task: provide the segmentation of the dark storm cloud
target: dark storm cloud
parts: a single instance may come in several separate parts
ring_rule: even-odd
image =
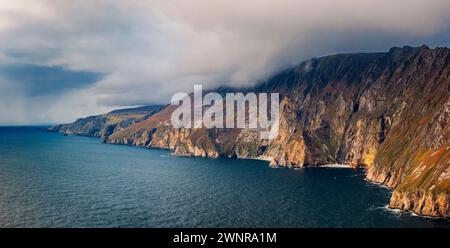
[[[12,65],[0,66],[0,74],[3,78],[4,82],[9,82],[15,86],[21,88],[24,95],[33,97],[35,96],[59,94],[72,90],[84,88],[89,86],[101,79],[101,74],[91,72],[75,71],[67,70],[58,66],[43,66],[27,64],[16,64]]]

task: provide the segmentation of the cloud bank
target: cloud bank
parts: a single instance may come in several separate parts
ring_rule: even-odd
[[[107,111],[115,107],[159,103],[168,103],[172,94],[178,91],[190,91],[194,83],[201,83],[208,87],[223,85],[250,85],[285,67],[291,66],[305,59],[334,53],[370,51],[384,51],[393,46],[413,45],[450,46],[450,2],[446,0],[417,1],[413,0],[385,1],[351,0],[334,1],[330,0],[309,1],[279,0],[275,1],[259,0],[225,1],[190,0],[182,1],[169,0],[139,1],[88,1],[17,0],[0,2],[0,91],[0,124],[12,124],[49,123],[73,121],[77,117]]]

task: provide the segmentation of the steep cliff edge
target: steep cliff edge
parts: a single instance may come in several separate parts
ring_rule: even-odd
[[[134,123],[142,121],[148,118],[155,113],[161,110],[164,106],[158,105],[153,106],[148,106],[115,110],[105,114],[87,117],[78,119],[73,123],[56,125],[48,129],[52,132],[60,132],[66,134],[85,136],[91,137],[104,138],[111,134],[127,127]]]
[[[274,166],[300,167],[337,163],[368,168],[367,179],[387,185],[394,189],[389,207],[410,210],[422,215],[450,217],[450,211],[450,64],[450,53],[448,48],[437,48],[433,49],[423,46],[419,48],[405,47],[392,49],[385,53],[351,54],[334,55],[310,60],[282,72],[255,87],[248,89],[219,89],[225,91],[280,92],[280,135],[274,140],[261,140],[257,129],[174,129],[170,123],[170,116],[176,106],[169,106],[147,119],[115,132],[107,137],[106,142],[172,149],[175,154],[189,156],[255,158],[267,160]]]

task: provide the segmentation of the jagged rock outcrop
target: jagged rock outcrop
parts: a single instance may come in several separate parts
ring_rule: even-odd
[[[57,125],[50,128],[49,131],[54,132],[60,132],[66,134],[85,136],[91,137],[104,138],[115,132],[128,127],[132,124],[145,120],[155,113],[161,110],[164,106],[158,105],[153,106],[148,106],[115,110],[106,114],[86,117],[78,119],[73,123]]]
[[[282,72],[255,87],[247,89],[219,89],[224,91],[280,92],[280,134],[275,140],[260,140],[256,129],[174,129],[170,123],[170,116],[176,106],[168,106],[148,119],[131,125],[108,136],[106,142],[172,149],[175,154],[194,156],[252,158],[268,160],[274,166],[300,167],[339,163],[368,168],[367,178],[386,185],[394,189],[389,207],[405,210],[410,210],[422,215],[450,217],[450,115],[450,52],[448,48],[430,48],[424,46],[417,48],[407,47],[391,49],[385,53],[349,54],[334,55],[310,60]]]

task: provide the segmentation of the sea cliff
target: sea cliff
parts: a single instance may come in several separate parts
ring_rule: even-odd
[[[286,70],[251,88],[241,89],[220,88],[221,92],[280,92],[280,133],[275,140],[261,140],[257,129],[174,129],[170,123],[170,117],[175,107],[170,105],[146,118],[104,135],[105,142],[171,149],[175,154],[187,156],[252,158],[268,160],[272,166],[298,167],[331,164],[342,164],[367,168],[367,179],[386,185],[394,190],[389,207],[414,212],[420,215],[450,217],[450,88],[450,50],[446,48],[430,48],[424,46],[416,47],[393,48],[384,53],[341,54],[312,59]]]

